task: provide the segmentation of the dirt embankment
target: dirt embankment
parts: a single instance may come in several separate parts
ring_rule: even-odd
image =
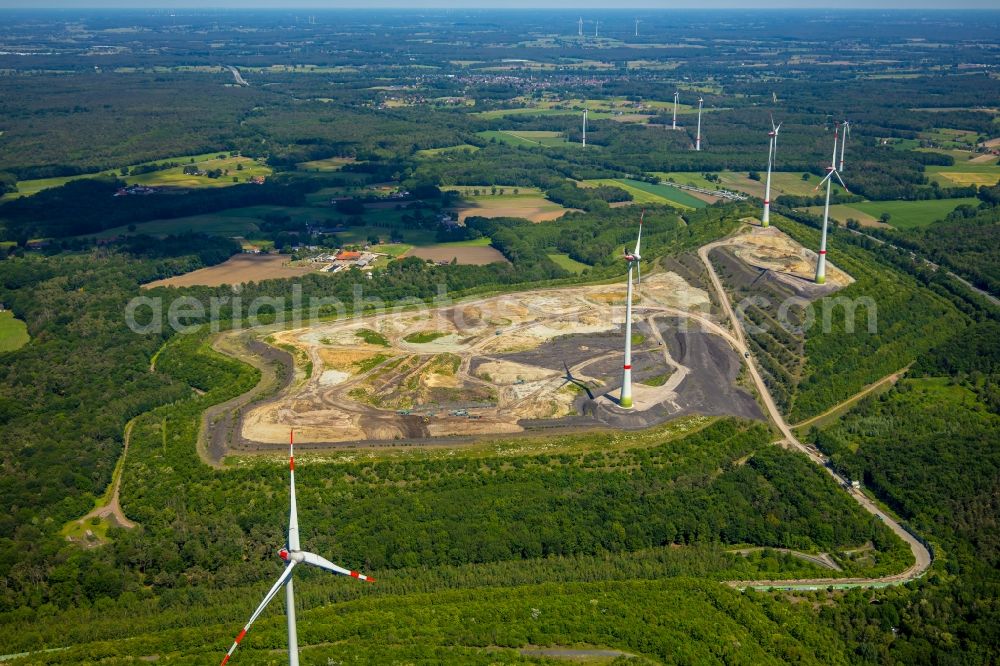
[[[294,378],[294,362],[291,354],[262,342],[247,334],[241,335],[223,334],[217,338],[213,346],[217,351],[251,364],[261,372],[261,381],[248,392],[207,409],[203,414],[198,446],[200,456],[210,464],[218,466],[230,448],[244,449],[248,446],[254,449],[256,444],[244,441],[241,434],[244,416],[248,410],[275,398],[266,396],[279,395],[289,387]]]

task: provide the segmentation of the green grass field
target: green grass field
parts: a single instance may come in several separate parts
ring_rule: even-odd
[[[917,201],[871,201],[831,206],[831,217],[844,223],[849,218],[857,219],[862,222],[876,220],[886,211],[890,214],[889,225],[901,229],[910,229],[926,226],[943,218],[960,205],[978,206],[979,202],[978,198],[962,198],[958,199],[948,199]],[[807,209],[813,214],[822,215],[823,210],[822,206],[814,206]]]
[[[671,205],[679,206],[683,208],[694,209],[703,208],[708,205],[706,202],[683,191],[677,188],[664,185],[653,184],[629,179],[620,179],[620,182],[630,187],[661,198]]]
[[[194,162],[189,158],[179,158],[159,161],[163,162],[182,162],[182,166],[148,173],[123,177],[126,183],[151,186],[192,188],[221,187],[247,182],[253,177],[269,177],[272,172],[271,168],[250,158],[242,157],[219,157],[222,153],[194,157]],[[215,179],[204,175],[184,174],[183,168],[194,165],[202,172],[222,170],[225,174]]]
[[[158,171],[136,175],[122,176],[119,170],[111,170],[103,172],[62,177],[17,181],[18,192],[5,194],[0,201],[33,195],[45,189],[61,186],[71,181],[87,178],[110,177],[119,178],[129,184],[193,188],[204,187],[223,187],[235,184],[233,178],[242,183],[256,176],[269,177],[272,172],[271,168],[245,157],[230,157],[226,151],[216,153],[211,153],[173,157],[127,166],[129,170],[139,166],[177,162],[180,166]],[[204,172],[220,169],[229,173],[218,178],[184,174],[182,169],[193,164]],[[237,165],[242,165],[243,169],[239,170]]]
[[[653,174],[662,179],[712,190],[720,188],[739,191],[758,197],[763,197],[766,173],[761,172],[761,181],[750,180],[747,172],[722,171],[716,172],[722,183],[708,181],[702,172],[653,172]],[[809,174],[809,180],[802,180],[802,172],[772,172],[772,198],[782,195],[803,196],[816,196],[815,188],[821,179],[817,176]],[[835,184],[834,192],[842,192],[841,188]]]
[[[929,178],[943,186],[950,187],[975,185],[976,186],[993,186],[1000,180],[1000,166],[996,162],[978,163],[957,160],[953,166],[927,166],[925,170]]]
[[[971,148],[975,146],[978,138],[978,133],[974,131],[943,128],[936,128],[930,131],[921,132],[919,135],[922,139],[932,141],[941,146],[948,148]]]
[[[618,179],[590,179],[578,183],[583,187],[590,187],[609,186],[618,187],[630,193],[633,197],[632,202],[638,204],[662,204],[667,202],[663,198],[636,188],[630,186]]]
[[[479,147],[469,144],[459,144],[459,145],[437,148],[420,150],[415,153],[419,157],[431,157],[452,152],[466,151],[474,152],[479,150]]]
[[[628,179],[592,179],[580,182],[583,187],[595,187],[603,185],[618,187],[627,191],[633,196],[633,202],[639,204],[664,204],[674,206],[686,210],[704,207],[708,204],[676,188],[662,185],[656,185]]]
[[[325,172],[339,171],[344,165],[356,161],[352,158],[332,157],[329,158],[298,163],[297,168],[302,171]]]
[[[27,331],[26,324],[22,321],[15,318],[12,312],[8,311],[4,311],[0,313],[0,352],[7,352],[16,350],[22,347],[30,341],[30,337]]]
[[[570,272],[578,274],[591,266],[573,259],[568,254],[562,253],[551,253],[546,255],[555,263],[562,268]]]
[[[550,131],[533,131],[525,130],[521,131],[489,130],[490,131],[479,132],[478,136],[490,141],[494,140],[511,145],[526,147],[549,146],[547,147],[571,145],[560,132]]]

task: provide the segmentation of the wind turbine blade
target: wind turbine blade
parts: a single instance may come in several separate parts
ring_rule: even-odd
[[[637,260],[636,264],[637,272],[637,289],[642,286],[641,285],[641,262]]]
[[[635,247],[634,254],[636,256],[640,256],[640,247],[641,243],[642,227],[644,216],[644,209],[640,216],[639,227],[639,231]]]
[[[294,451],[293,447],[294,437],[294,431],[290,430],[290,510],[288,534],[288,546],[289,550],[296,551],[300,549],[299,530],[297,516],[297,508],[294,473]]]
[[[316,554],[308,552],[302,552],[303,562],[324,569],[343,575],[352,577],[364,581],[371,582],[375,582],[375,579],[355,571],[350,570],[339,566]]]
[[[222,660],[220,666],[224,666],[228,661],[249,630],[251,626],[282,587],[288,582],[295,564],[294,562],[290,562],[282,574],[274,584],[235,639],[232,645]]]
[[[830,179],[835,172],[834,171],[830,171],[820,182],[814,189],[814,191],[816,191],[826,183],[826,181]]]
[[[838,171],[837,172],[836,170],[831,172],[831,174],[835,174],[838,180],[844,189],[845,191],[849,192],[849,190],[844,182],[841,177]]]

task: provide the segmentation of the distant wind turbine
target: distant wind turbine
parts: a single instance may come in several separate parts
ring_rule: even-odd
[[[844,158],[846,145],[848,136],[850,132],[850,124],[848,121],[844,121],[843,126],[843,136],[841,140],[841,149],[839,167],[839,171],[844,171]]]
[[[703,98],[700,97],[698,101],[699,105],[698,110],[698,119],[697,124],[696,143],[695,150],[700,152],[701,148],[701,124],[702,120]]]
[[[624,258],[628,264],[628,275],[625,332],[625,345],[623,371],[623,378],[619,402],[619,406],[626,409],[631,409],[633,405],[631,379],[632,311],[633,289],[632,279],[633,268],[637,269],[637,286],[641,286],[640,246],[644,211],[640,215],[638,235],[634,251],[630,253],[625,249]]]
[[[642,21],[639,19],[635,19],[635,31],[634,36],[637,37],[639,36],[639,23]]]
[[[583,112],[582,127],[582,147],[586,148],[587,131],[588,109],[585,108]]]
[[[678,111],[679,91],[675,91],[674,96],[673,119],[672,129],[675,130],[677,129],[677,117]]]
[[[772,115],[771,119],[772,129],[769,133],[769,145],[764,203],[762,222],[763,227],[769,227],[770,200],[772,177],[772,170],[774,162],[776,158],[776,143],[781,124],[775,125]]]
[[[286,568],[271,588],[238,635],[221,662],[225,666],[253,623],[277,594],[282,586],[285,587],[289,659],[289,666],[299,665],[292,573],[295,566],[304,563],[364,581],[374,582],[374,579],[354,571],[343,568],[318,555],[300,549],[294,476],[293,432],[290,432],[290,511],[287,547],[280,550],[279,555],[287,564]]]
[[[584,22],[581,16],[578,21],[578,37],[583,37],[583,26]]]
[[[847,192],[847,188],[836,167],[837,159],[837,147],[840,127],[839,122],[836,126],[831,164],[827,169],[827,174],[815,189],[826,183],[826,195],[820,247],[815,282],[820,285],[825,283],[825,272],[826,254],[830,201],[833,175],[835,176]]]

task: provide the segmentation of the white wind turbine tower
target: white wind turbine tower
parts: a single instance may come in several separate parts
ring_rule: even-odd
[[[626,307],[625,338],[625,344],[622,385],[620,395],[619,406],[625,409],[631,409],[633,405],[631,379],[632,312],[633,288],[632,279],[633,267],[637,270],[637,284],[641,285],[640,246],[641,242],[642,224],[644,216],[644,211],[640,216],[639,231],[634,251],[630,254],[626,248],[624,257],[628,264],[627,300]]]
[[[639,36],[639,23],[642,21],[639,19],[635,19],[635,31],[634,36],[637,37]]]
[[[281,587],[285,586],[288,635],[289,666],[299,665],[292,573],[295,566],[302,563],[307,564],[340,574],[353,577],[363,581],[374,582],[374,579],[354,571],[343,568],[318,555],[300,549],[294,477],[293,433],[290,433],[290,511],[287,547],[280,550],[279,555],[287,564],[286,568],[271,588],[240,632],[220,664],[225,665],[247,633],[253,623],[277,594]]]
[[[600,22],[599,20],[595,20],[595,39],[599,37],[599,26]]]
[[[672,129],[675,130],[677,129],[677,119],[678,109],[679,95],[679,91],[675,91],[674,96],[673,119]]]
[[[581,16],[578,21],[578,37],[583,37],[583,26],[584,22]]]
[[[826,185],[826,195],[820,247],[815,282],[820,285],[825,283],[825,271],[827,239],[832,180],[834,175],[847,192],[847,188],[836,167],[837,159],[837,147],[839,135],[839,122],[835,130],[835,137],[831,164],[827,169],[827,175],[815,189],[818,189],[825,181]]]
[[[697,126],[696,143],[695,150],[700,152],[701,148],[701,126],[703,103],[703,98],[700,97],[698,101],[699,105],[698,110],[698,117]]]
[[[586,148],[587,127],[588,111],[589,110],[585,108],[583,112],[582,127],[582,147]]]
[[[762,220],[762,227],[769,227],[770,200],[772,176],[772,170],[776,155],[776,143],[781,124],[774,125],[773,115],[771,118],[772,129],[769,133],[769,147],[767,168],[767,172]]]
[[[841,140],[841,148],[839,166],[839,171],[844,171],[844,158],[847,139],[850,132],[850,124],[848,121],[844,121],[843,126],[843,136]]]

